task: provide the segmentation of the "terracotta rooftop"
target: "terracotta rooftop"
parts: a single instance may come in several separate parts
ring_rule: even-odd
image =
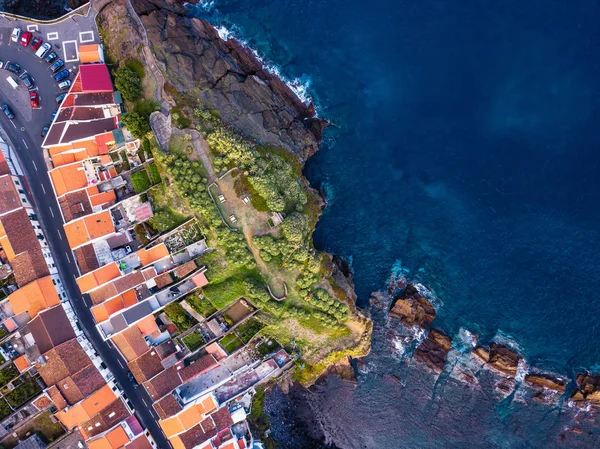
[[[165,397],[154,403],[154,407],[158,414],[161,419],[166,419],[177,414],[182,410],[181,406],[172,394],[165,395]]]
[[[102,62],[102,56],[101,54],[102,50],[98,44],[88,44],[84,45],[79,45],[79,58],[81,64],[91,63]]]
[[[87,244],[73,250],[77,263],[81,273],[86,274],[99,268],[100,268],[95,251],[93,244]]]
[[[123,447],[130,441],[122,426],[117,426],[108,432],[104,435],[92,440],[86,442],[88,449],[118,449]]]
[[[114,225],[109,211],[102,211],[70,222],[64,225],[65,232],[70,246],[73,249],[78,247],[86,243],[111,234],[115,231]]]
[[[22,204],[12,179],[11,175],[4,175],[0,177],[0,215],[18,208],[22,207]]]
[[[128,367],[138,383],[142,383],[155,376],[164,370],[161,360],[156,351],[152,348],[144,354],[136,359],[128,363]]]
[[[165,257],[169,255],[169,251],[164,243],[162,243],[149,249],[141,249],[137,251],[137,254],[140,259],[142,266],[146,266],[152,264]]]
[[[20,287],[24,286],[35,280],[49,275],[49,269],[41,248],[38,243],[37,245],[30,249],[29,251],[18,254],[10,263],[17,283]]]
[[[191,278],[192,282],[198,287],[202,287],[208,285],[208,281],[204,273],[198,273]]]
[[[8,298],[16,316],[27,311],[31,318],[35,318],[39,312],[60,303],[60,299],[50,276],[36,280],[22,287],[10,294]]]
[[[61,410],[67,407],[68,405],[65,399],[60,392],[57,387],[53,385],[45,390],[47,391],[58,410]]]
[[[169,339],[156,347],[156,350],[158,354],[163,360],[169,357],[177,352],[177,350],[176,346],[173,341],[174,340]]]
[[[43,354],[45,364],[37,363],[37,369],[45,383],[49,386],[55,385],[60,381],[80,371],[90,365],[91,361],[76,339],[72,339],[58,346]]]
[[[121,276],[121,273],[116,263],[112,262],[83,276],[82,276],[77,279],[77,283],[82,293],[86,293],[95,288]]]
[[[168,272],[158,275],[154,280],[158,288],[161,289],[173,283],[174,281],[169,272]]]
[[[200,432],[201,437],[208,435],[207,439],[217,434],[217,428],[212,426],[201,427],[200,424],[210,413],[217,409],[217,404],[212,395],[210,395],[188,406],[176,415],[163,420],[159,420],[159,424],[163,430],[167,438],[177,435],[184,441],[184,437],[182,433],[194,428],[196,432]],[[202,443],[195,440],[195,445],[189,446],[190,448]]]
[[[153,449],[153,448],[146,436],[142,434],[131,442],[125,446],[125,449]]]
[[[98,435],[110,429],[125,419],[129,416],[129,412],[121,399],[116,399],[92,417],[86,422],[81,425],[81,430],[84,436],[88,438]]]
[[[49,174],[53,184],[57,198],[67,193],[82,189],[88,185],[88,181],[85,172],[83,164],[79,162],[69,164],[60,166],[50,170]]]
[[[223,407],[218,410],[214,412],[210,415],[214,422],[218,430],[220,431],[229,427],[234,424],[230,413],[227,407]]]
[[[2,152],[0,152],[0,175],[10,174],[10,170],[7,162]]]
[[[182,364],[179,363],[162,372],[150,380],[144,383],[145,386],[150,396],[154,400],[158,400],[174,389],[182,384],[181,379],[178,374],[178,370],[182,368]]]
[[[102,208],[105,208],[115,203],[117,198],[116,199],[116,194],[114,190],[108,190],[110,191],[103,192],[96,194],[90,196],[90,201],[92,206],[96,206],[107,205]]]
[[[119,295],[109,300],[97,305],[93,306],[91,310],[97,322],[100,323],[105,321],[114,313],[125,308],[122,296]]]
[[[128,328],[122,332],[111,337],[112,342],[117,346],[128,362],[136,359],[148,351],[148,346],[141,332],[137,326],[133,326]]]
[[[99,413],[111,404],[117,399],[114,393],[108,384],[105,384],[102,388],[98,390],[81,402],[69,408],[63,410],[57,413],[56,416],[69,430],[88,421],[95,415]],[[87,429],[82,428],[82,432]]]
[[[181,279],[183,278],[198,268],[194,260],[191,260],[177,267],[174,271],[178,278]]]
[[[19,371],[20,372],[24,372],[30,365],[25,355],[21,355],[21,356],[13,360],[14,365],[16,366]]]
[[[211,354],[207,354],[188,366],[179,371],[179,374],[183,383],[184,383],[200,374],[205,372],[217,364],[215,357]]]
[[[39,241],[29,219],[29,217],[24,207],[3,215],[0,219],[0,243],[6,254],[9,261],[11,261],[18,255],[29,251],[33,249],[41,249]]]
[[[110,298],[117,296],[118,292],[113,282],[110,282],[88,293],[89,294],[93,304],[100,304]]]
[[[79,191],[68,193],[58,199],[66,223],[71,221],[92,213],[92,206],[90,203],[87,192],[84,190],[79,190]]]
[[[59,381],[56,385],[69,405],[73,405],[84,399],[102,387],[106,383],[102,376],[94,365],[89,365],[73,375]]]
[[[216,435],[217,431],[213,429],[206,432],[204,432],[201,426],[197,425],[178,436],[186,449],[192,449],[198,446],[207,441]]]
[[[33,401],[32,404],[39,410],[43,410],[53,405],[53,401],[51,399],[47,394],[43,394]]]
[[[49,351],[53,348],[59,345],[75,338],[76,336],[65,312],[63,308],[59,305],[40,312],[33,320],[28,323],[28,328],[32,335],[41,354],[43,354]]]

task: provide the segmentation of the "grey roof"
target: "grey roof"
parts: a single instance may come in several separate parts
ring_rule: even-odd
[[[127,323],[132,323],[137,321],[147,316],[152,314],[153,310],[147,300],[143,302],[139,303],[133,307],[123,312],[124,317]]]

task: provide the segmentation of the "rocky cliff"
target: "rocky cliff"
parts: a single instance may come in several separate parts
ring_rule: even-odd
[[[242,134],[266,146],[281,147],[298,155],[304,161],[317,151],[326,122],[316,117],[313,105],[304,105],[287,85],[266,70],[253,53],[234,39],[222,40],[215,29],[206,21],[189,17],[183,0],[132,0],[133,7],[142,20],[150,45],[167,80],[166,90],[190,93],[205,105],[219,114],[223,121]]]

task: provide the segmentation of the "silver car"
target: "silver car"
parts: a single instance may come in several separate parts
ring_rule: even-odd
[[[11,40],[16,43],[18,42],[22,31],[21,28],[17,27],[15,27],[12,32],[11,36]]]

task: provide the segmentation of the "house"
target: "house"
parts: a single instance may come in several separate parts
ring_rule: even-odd
[[[53,306],[60,304],[60,300],[53,282],[50,276],[35,280],[30,283],[10,294],[8,299],[16,316],[27,311],[32,319],[36,317],[41,311]]]
[[[98,44],[87,44],[79,46],[79,60],[81,64],[96,63],[104,62],[104,54],[102,45]]]

